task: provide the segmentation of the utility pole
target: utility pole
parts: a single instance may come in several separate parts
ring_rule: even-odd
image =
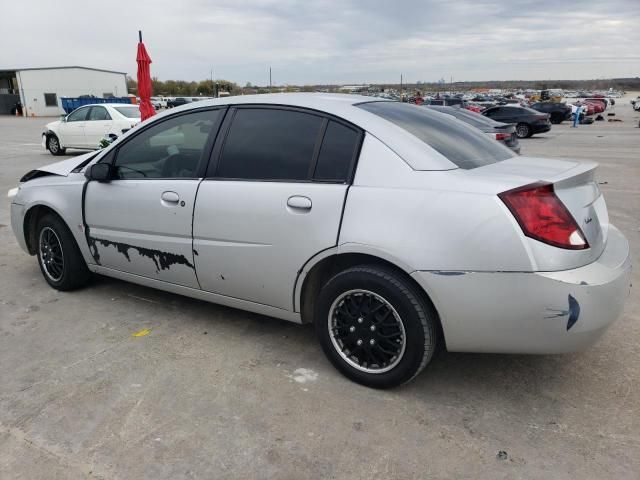
[[[271,94],[272,86],[272,71],[270,66],[269,69],[269,90]]]
[[[403,76],[401,73],[400,78],[400,100],[402,103],[403,99]]]

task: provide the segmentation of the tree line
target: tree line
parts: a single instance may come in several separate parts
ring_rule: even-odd
[[[194,81],[173,80],[161,81],[156,77],[152,77],[152,87],[153,95],[174,96],[205,96],[209,97],[214,96],[216,83],[219,92],[223,91],[235,96],[243,91],[236,83],[230,81],[221,79],[213,81],[209,79],[208,80]],[[138,95],[137,81],[131,77],[127,77],[127,86],[129,93]]]

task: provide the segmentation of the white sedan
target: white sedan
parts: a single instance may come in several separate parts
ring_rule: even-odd
[[[95,150],[100,148],[101,140],[105,137],[113,140],[140,123],[140,113],[138,105],[132,105],[113,103],[111,104],[95,104],[83,106],[78,108],[58,121],[47,124],[42,135],[42,145],[54,155],[64,155],[67,148],[87,150]]]
[[[412,105],[358,96],[313,94],[277,94],[235,97],[192,103],[154,116],[101,151],[65,160],[27,173],[10,193],[12,227],[23,250],[37,257],[44,278],[54,289],[69,290],[86,285],[91,272],[299,323],[314,323],[321,346],[329,359],[345,376],[370,387],[387,388],[409,381],[427,365],[439,345],[451,351],[549,354],[575,351],[592,345],[620,314],[629,291],[631,265],[628,241],[609,221],[605,202],[595,179],[596,163],[519,156],[478,130],[450,116]]]

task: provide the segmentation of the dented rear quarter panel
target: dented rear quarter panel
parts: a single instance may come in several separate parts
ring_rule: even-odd
[[[596,342],[606,330],[621,314],[630,290],[631,266],[628,240],[612,225],[606,249],[597,261],[585,266],[561,272],[530,273],[522,272],[459,272],[455,275],[448,275],[443,272],[414,272],[413,277],[428,293],[440,315],[447,347],[451,351],[470,352],[547,354],[568,353],[584,349]]]
[[[340,245],[372,245],[415,270],[532,271],[533,265],[526,244],[517,224],[504,205],[495,194],[496,188],[508,188],[509,183],[496,182],[487,187],[480,182],[468,181],[465,170],[437,171],[414,171],[389,148],[375,137],[366,136],[354,183],[348,193],[340,235]]]

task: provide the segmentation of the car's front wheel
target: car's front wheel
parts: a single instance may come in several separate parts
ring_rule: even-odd
[[[40,268],[45,279],[50,286],[58,290],[64,291],[76,289],[87,283],[90,273],[72,234],[63,221],[57,216],[53,214],[46,214],[39,220],[37,228],[37,257]]]
[[[532,132],[531,128],[528,124],[524,123],[518,123],[516,127],[516,133],[519,139],[520,138],[527,138],[531,136]]]
[[[338,273],[324,285],[317,300],[314,316],[316,331],[325,354],[334,366],[351,380],[373,388],[391,388],[410,381],[425,367],[432,357],[436,348],[436,315],[432,306],[426,301],[409,280],[392,270],[374,265],[354,267]]]
[[[55,156],[64,155],[67,149],[62,148],[60,144],[58,137],[54,135],[49,135],[47,138],[46,145],[51,154]]]

